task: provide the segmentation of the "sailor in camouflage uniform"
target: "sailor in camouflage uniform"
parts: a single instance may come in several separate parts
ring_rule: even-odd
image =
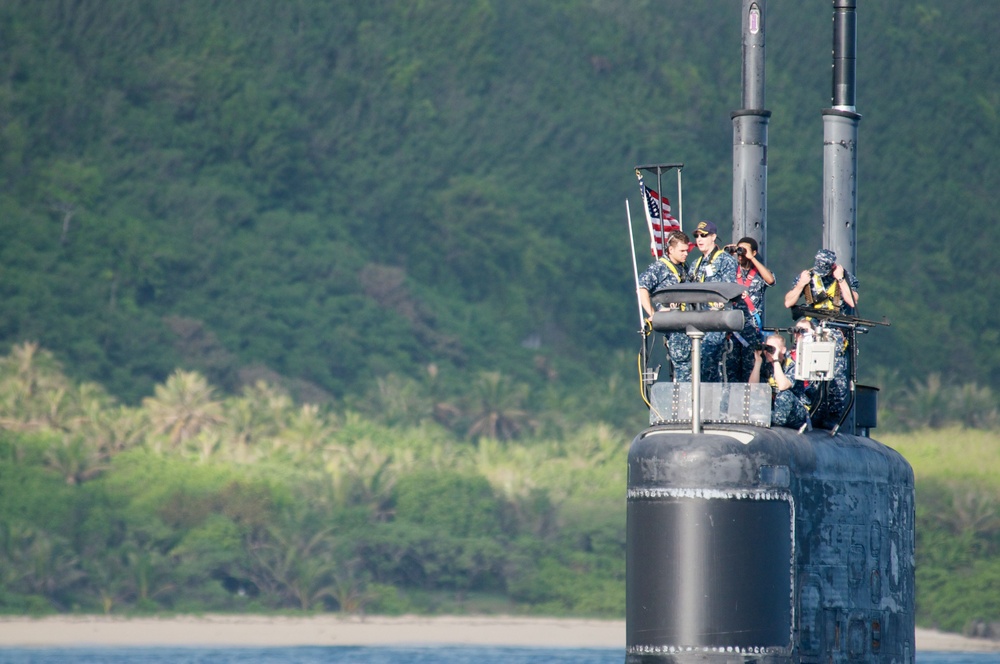
[[[687,277],[685,262],[688,256],[690,240],[684,232],[676,231],[668,235],[666,243],[667,249],[666,254],[650,265],[638,278],[639,288],[638,292],[640,303],[648,318],[652,317],[654,311],[650,295],[669,286],[685,282]],[[673,367],[673,381],[678,382],[691,382],[691,340],[684,332],[671,332],[666,339],[668,356]]]
[[[730,382],[747,382],[755,362],[755,350],[763,341],[761,330],[762,323],[761,316],[765,289],[775,283],[774,275],[758,258],[758,244],[754,238],[744,237],[735,245],[727,245],[726,251],[736,255],[738,262],[736,281],[745,288],[742,298],[734,302],[734,307],[744,312],[744,327],[741,333],[732,333],[726,343],[725,362],[725,379]]]
[[[812,317],[802,317],[795,322],[796,341],[801,337],[805,341],[821,338],[834,341],[835,354],[834,358],[833,379],[826,381],[812,381],[806,383],[805,400],[813,424],[819,428],[832,429],[838,424],[848,402],[848,361],[846,340],[840,329],[823,323]]]
[[[702,254],[689,271],[689,280],[693,282],[715,283],[724,282],[735,282],[737,274],[737,260],[717,246],[717,227],[712,221],[700,221],[694,232],[695,241]],[[726,332],[706,332],[701,347],[701,380],[707,382],[719,382],[721,378],[721,362],[726,340]],[[712,308],[721,308],[726,303],[720,303]]]
[[[836,262],[836,254],[832,250],[822,249],[816,253],[813,269],[802,271],[789,291],[785,294],[785,307],[790,308],[796,305],[800,297],[805,296],[806,307],[825,310],[838,310],[845,315],[854,315],[854,310],[857,304],[859,283],[858,279]]]
[[[801,273],[792,288],[785,296],[785,307],[792,308],[802,295],[806,301],[806,307],[818,310],[836,311],[845,315],[854,315],[857,304],[859,283],[858,279],[836,262],[836,254],[832,250],[822,249],[816,253],[814,267]],[[843,334],[837,327],[827,326],[835,341],[834,379],[826,384],[810,385],[814,424],[824,428],[832,428],[837,425],[847,405],[849,392],[849,350]]]
[[[805,387],[803,382],[794,379],[795,363],[788,355],[784,338],[779,334],[771,334],[764,341],[764,351],[755,351],[755,362],[748,381],[754,383],[765,381],[772,386],[772,404],[771,425],[798,428],[807,422],[809,417],[806,405]]]

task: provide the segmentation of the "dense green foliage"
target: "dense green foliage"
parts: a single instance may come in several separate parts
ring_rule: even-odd
[[[282,609],[381,613],[477,611],[616,616],[624,613],[624,506],[626,437],[604,424],[588,424],[570,438],[536,438],[522,445],[483,438],[473,445],[424,417],[406,425],[388,426],[384,417],[297,405],[283,392],[262,382],[238,395],[220,398],[199,373],[177,371],[137,408],[118,406],[98,386],[67,381],[47,352],[25,344],[0,363],[0,612],[266,611]]]
[[[575,412],[572,428],[561,428],[558,418],[541,426],[551,433],[504,442],[486,435],[471,440],[436,424],[429,413],[391,424],[409,398],[405,391],[387,389],[375,396],[369,413],[297,404],[282,390],[261,382],[237,396],[221,397],[198,373],[177,371],[138,407],[120,406],[97,385],[68,381],[49,353],[25,344],[0,361],[0,612],[84,612],[332,610],[347,612],[506,612],[622,618],[624,610],[626,431]],[[917,484],[917,622],[957,632],[1000,620],[995,599],[1000,589],[1000,451],[995,430],[925,429],[884,438],[913,463]]]
[[[997,441],[997,429],[987,432],[953,429],[884,436],[882,440],[903,454],[914,468],[916,482],[917,624],[977,635],[996,635],[995,631],[984,634],[978,628],[996,623],[1000,616],[996,598],[1000,592],[1000,448]]]
[[[0,342],[37,341],[57,354],[76,378],[99,382],[133,405],[178,367],[198,371],[231,394],[265,376],[309,401],[358,396],[392,371],[421,379],[433,362],[437,390],[456,396],[478,370],[497,370],[539,389],[560,376],[556,389],[599,388],[635,348],[635,307],[623,204],[628,197],[639,212],[633,165],[655,161],[685,160],[685,219],[712,218],[725,230],[731,211],[731,112],[739,103],[739,3],[542,1],[326,2],[322,0],[125,3],[11,0],[0,5],[0,37],[6,65],[0,77],[0,299]],[[933,369],[948,379],[1000,388],[1000,294],[983,282],[1000,237],[991,216],[998,179],[993,152],[1000,142],[999,77],[990,49],[997,16],[988,3],[960,0],[943,9],[929,3],[863,3],[859,10],[860,224],[861,315],[892,318],[893,327],[862,338],[862,378],[896,374],[904,386]],[[779,296],[820,243],[822,107],[829,104],[830,2],[773,2],[768,21],[769,261],[778,274],[770,323],[784,325]],[[644,255],[641,222],[635,222],[640,261]]]

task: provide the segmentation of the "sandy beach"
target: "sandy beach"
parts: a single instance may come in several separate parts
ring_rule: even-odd
[[[625,648],[625,626],[624,621],[530,618],[500,616],[442,617],[347,617],[329,616],[307,617],[203,615],[162,618],[122,618],[98,616],[63,616],[39,618],[0,617],[0,647],[139,646],[239,646],[246,647],[283,646],[496,645],[542,647]],[[930,630],[916,629],[917,651],[1000,652],[1000,642],[966,637]]]

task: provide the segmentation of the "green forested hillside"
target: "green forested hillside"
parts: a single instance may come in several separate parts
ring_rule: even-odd
[[[568,389],[629,381],[637,338],[623,200],[639,203],[632,168],[637,162],[685,161],[684,219],[717,219],[726,236],[731,212],[731,111],[739,106],[739,2],[658,1],[397,2],[241,1],[121,3],[8,0],[0,8],[0,339],[8,344],[34,340],[55,353],[75,377],[98,382],[135,404],[177,367],[198,370],[229,392],[262,377],[279,381],[305,400],[359,399],[405,375],[417,381],[422,398],[453,403],[480,371],[498,371],[539,404],[566,403]],[[991,48],[1000,17],[989,3],[964,0],[948,4],[863,2],[859,8],[859,269],[865,317],[890,316],[894,326],[863,338],[863,375],[897,388],[937,371],[946,381],[998,387],[1000,294],[988,285],[998,237],[991,201],[999,180],[992,153],[1000,142],[998,74]],[[769,2],[767,106],[772,112],[769,151],[769,258],[782,290],[809,261],[821,237],[822,110],[830,98],[830,2]],[[771,295],[771,324],[786,324],[777,292]],[[623,396],[616,418],[643,417]]]

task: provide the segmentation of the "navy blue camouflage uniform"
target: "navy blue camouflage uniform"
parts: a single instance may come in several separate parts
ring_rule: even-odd
[[[736,282],[738,264],[735,258],[721,249],[717,247],[707,256],[702,255],[689,270],[689,280],[693,282],[715,283]],[[701,380],[707,382],[719,382],[721,378],[721,363],[726,340],[726,332],[707,332],[702,342],[701,351]]]
[[[794,379],[795,361],[787,356],[782,363],[782,369],[786,377],[793,382],[793,387],[782,391],[778,391],[771,364],[765,361],[761,367],[761,382],[768,382],[772,388],[772,407],[771,422],[772,426],[778,426],[796,428],[800,427],[808,420],[806,389],[803,382]]]
[[[652,294],[669,286],[681,283],[686,279],[686,264],[674,265],[676,272],[667,265],[669,259],[665,257],[649,265],[638,277],[638,285]],[[678,382],[691,382],[691,340],[684,332],[672,332],[666,337],[667,352],[673,368],[673,381]]]
[[[816,275],[814,271],[810,271],[811,280],[804,290],[808,290],[814,301],[813,305],[806,303],[806,308],[825,309],[829,310],[835,308],[828,294],[836,281],[831,273],[825,276]],[[858,291],[860,283],[856,277],[845,269],[844,274],[845,280],[853,291]],[[849,315],[855,315],[855,308],[848,306],[845,302],[841,302],[839,309],[842,314]],[[793,282],[793,288],[798,284],[798,276]]]
[[[744,312],[744,327],[737,338],[736,334],[731,335],[727,343],[725,361],[726,380],[730,382],[747,382],[753,369],[755,357],[754,350],[763,340],[760,328],[759,313],[763,304],[765,289],[769,286],[760,275],[755,267],[744,268],[738,265],[736,281],[745,287],[746,296],[734,301],[734,307]],[[752,314],[746,300],[750,301],[757,316]]]
[[[812,403],[812,413],[813,421],[818,427],[831,428],[837,424],[847,405],[849,393],[849,350],[843,333],[837,328],[831,329],[835,344],[834,379],[825,384],[819,383],[811,384],[809,388],[809,398]],[[821,310],[832,310],[838,307],[840,313],[846,315],[855,315],[855,308],[844,302],[832,270],[836,263],[836,253],[827,249],[821,249],[816,254],[814,267],[809,273],[810,280],[803,290],[806,301],[806,307]],[[844,269],[844,279],[851,290],[857,292],[860,285],[858,278]],[[792,285],[794,289],[798,283],[798,276]]]
[[[827,381],[814,381],[809,384],[806,391],[806,397],[814,425],[821,428],[830,429],[837,425],[847,405],[849,394],[849,384],[847,343],[843,334],[839,329],[831,328],[830,332],[835,345],[834,366],[834,373],[833,380]]]

